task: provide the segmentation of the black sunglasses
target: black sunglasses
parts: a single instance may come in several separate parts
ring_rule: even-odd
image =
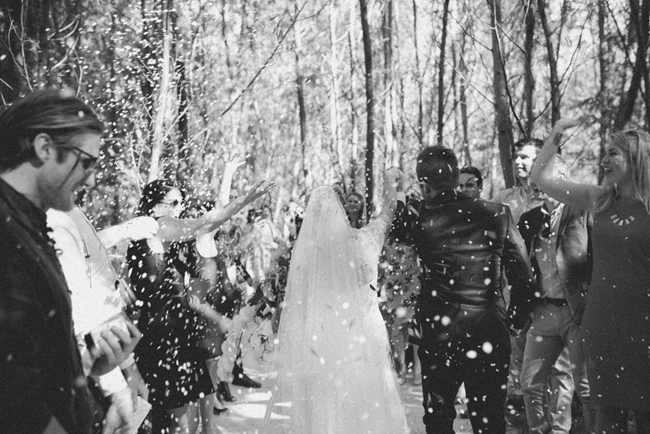
[[[69,146],[58,146],[61,148],[75,152],[75,156],[76,154],[79,162],[84,170],[88,172],[93,170],[97,163],[100,157],[96,157],[84,151],[77,147]],[[82,158],[82,155],[86,157],[87,158]]]
[[[160,201],[161,205],[162,204],[170,205],[172,207],[176,207],[182,203],[182,201],[177,199],[175,199],[171,201]]]

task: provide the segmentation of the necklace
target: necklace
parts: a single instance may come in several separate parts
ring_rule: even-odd
[[[632,215],[626,218],[621,218],[616,214],[614,214],[610,216],[610,218],[613,223],[614,224],[618,226],[629,225],[635,220],[635,217]]]

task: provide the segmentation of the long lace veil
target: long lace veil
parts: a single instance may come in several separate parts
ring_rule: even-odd
[[[334,385],[327,381],[344,381],[336,375],[341,367],[362,355],[362,347],[356,344],[364,337],[351,332],[355,319],[364,317],[363,294],[360,290],[357,275],[357,259],[352,229],[349,224],[344,210],[334,190],[328,186],[317,188],[312,192],[299,236],[294,248],[287,284],[285,300],[279,327],[279,342],[277,362],[281,369],[265,419],[267,424],[273,411],[275,419],[290,416],[292,430],[306,429],[305,434],[317,422],[309,419],[315,417],[325,417],[326,409],[311,410],[309,406],[322,403],[318,396]]]

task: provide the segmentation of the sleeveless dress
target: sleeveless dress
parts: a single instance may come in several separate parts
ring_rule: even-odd
[[[141,303],[140,314],[137,325],[143,335],[135,350],[135,358],[142,375],[150,390],[150,401],[153,405],[168,409],[178,408],[214,392],[211,380],[201,351],[198,346],[200,335],[200,318],[188,305],[185,299],[182,278],[171,255],[153,252],[146,240],[141,240],[130,244],[127,254],[131,282],[134,292]]]
[[[286,296],[279,327],[278,362],[278,379],[260,433],[315,434],[403,434],[408,432],[405,414],[397,388],[396,377],[391,366],[390,349],[386,327],[378,307],[377,295],[371,286],[377,275],[379,255],[390,222],[384,218],[378,218],[362,229],[352,229],[336,196],[331,187],[320,187],[313,192],[291,260]]]
[[[582,323],[588,377],[592,402],[602,405],[642,411],[650,411],[650,218],[642,202],[635,202],[629,211],[615,201],[611,207],[595,215],[592,232],[593,254],[593,274],[586,301],[586,308]],[[629,224],[618,225],[613,223],[610,217],[615,214],[626,218],[629,212],[636,219]]]

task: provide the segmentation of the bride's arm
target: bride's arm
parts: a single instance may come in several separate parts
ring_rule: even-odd
[[[401,172],[397,167],[392,167],[385,172],[384,181],[383,203],[381,212],[376,218],[385,218],[389,223],[392,222],[397,206],[397,189],[400,183],[399,182],[401,178]]]

